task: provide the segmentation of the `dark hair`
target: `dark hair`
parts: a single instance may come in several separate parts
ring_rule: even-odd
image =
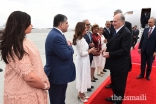
[[[2,36],[0,38],[0,47],[2,58],[7,65],[8,63],[8,58],[11,57],[15,62],[14,58],[16,55],[19,60],[21,60],[26,53],[23,46],[23,41],[25,37],[26,36],[25,31],[29,26],[31,23],[31,19],[30,15],[27,14],[27,13],[20,11],[15,11],[11,13],[7,20],[5,28],[4,28]]]
[[[75,33],[73,39],[73,45],[77,45],[76,44],[77,39],[82,39],[84,30],[85,30],[85,23],[83,22],[78,22],[76,25],[75,29]]]
[[[56,14],[58,15],[54,16],[53,26],[56,27],[58,27],[61,22],[65,22],[67,19],[67,17],[65,15],[61,14]]]

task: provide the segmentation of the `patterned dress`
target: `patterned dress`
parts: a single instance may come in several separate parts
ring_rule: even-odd
[[[78,90],[78,92],[84,93],[82,92],[87,92],[87,88],[90,88],[91,87],[91,83],[90,68],[90,63],[88,51],[89,47],[85,39],[83,38],[79,40],[77,40],[76,44],[77,42],[76,47],[77,52],[76,61],[76,87]]]
[[[4,90],[4,99],[3,103],[6,104],[48,104],[47,90],[46,92],[45,90],[32,87],[26,83],[23,79],[22,75],[27,75],[30,71],[34,71],[43,81],[46,80],[47,80],[47,78],[44,72],[42,63],[39,52],[36,46],[29,40],[25,38],[23,43],[24,49],[28,54],[25,54],[22,59],[23,60],[19,60],[16,56],[15,59],[15,63],[11,58],[7,59],[9,60],[9,64],[6,65],[5,71]]]

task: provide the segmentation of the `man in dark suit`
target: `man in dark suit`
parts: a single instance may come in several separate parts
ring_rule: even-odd
[[[146,12],[142,14],[141,18],[141,22],[142,28],[145,28],[145,24],[146,26],[148,19],[147,21],[148,16],[147,18],[147,12]]]
[[[136,25],[135,24],[132,34],[133,32],[133,50],[137,42],[139,33],[139,30],[138,30]]]
[[[133,46],[133,41],[132,30],[132,26],[130,22],[126,21],[125,21],[124,25],[128,28],[131,33],[131,46]],[[110,27],[111,32],[111,36],[112,38],[115,30],[113,24],[111,24],[111,29]],[[118,9],[114,11],[114,16],[117,14],[122,13],[122,10]],[[111,88],[112,87],[111,83],[106,86],[104,87],[107,88]],[[107,69],[108,69],[106,64],[105,67]]]
[[[85,39],[89,46],[89,48],[90,50],[93,46],[94,48],[94,45],[92,41],[92,33],[90,32],[90,28],[91,24],[90,24],[89,20],[85,19],[87,20],[82,21],[85,23],[87,30],[86,34],[84,35],[84,39]],[[90,66],[92,64],[93,56],[93,54],[91,53],[89,54],[90,60]],[[94,88],[94,86],[91,86],[91,88],[88,88],[87,91],[92,91],[92,88]],[[94,70],[90,69],[91,71],[91,75],[94,75]]]
[[[146,65],[147,62],[146,76],[146,79],[149,80],[150,80],[150,75],[152,67],[153,57],[155,57],[156,55],[156,30],[155,25],[156,19],[154,18],[150,18],[148,21],[149,28],[145,28],[143,33],[141,39],[138,49],[138,51],[141,55],[141,70],[140,74],[137,78],[139,79],[144,77]]]
[[[111,32],[110,28],[111,24],[110,21],[106,21],[103,34],[105,38],[106,40],[107,38],[107,43],[109,41],[112,36],[111,37]]]
[[[46,59],[46,64],[44,68],[45,72],[49,79],[50,85],[49,93],[50,101],[51,104],[65,104],[65,96],[67,87],[67,83],[75,80],[76,74],[75,70],[75,66],[73,62],[73,57],[74,49],[73,51],[72,45],[70,41],[66,41],[64,34],[67,30],[69,25],[68,24],[67,18],[65,15],[59,14],[54,17],[53,24],[54,28],[50,31],[46,39],[45,45]]]
[[[111,27],[110,29],[111,25],[111,22],[110,21],[106,21],[103,33],[104,36],[107,41],[108,42],[111,38],[112,37],[111,34]],[[106,70],[107,66],[105,66],[103,70],[103,72],[108,72]]]
[[[122,104],[122,100],[124,96],[126,84],[128,73],[131,69],[131,60],[130,56],[131,40],[131,33],[127,27],[123,25],[125,24],[125,19],[124,15],[119,13],[120,14],[116,14],[113,19],[113,23],[115,30],[113,36],[107,44],[107,48],[106,52],[103,52],[103,56],[106,57],[106,62],[107,66],[110,70],[111,74],[111,80],[113,93],[112,97],[106,98],[107,101],[113,101],[113,104]]]

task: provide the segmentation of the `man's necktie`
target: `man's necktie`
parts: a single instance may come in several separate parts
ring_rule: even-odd
[[[116,34],[116,31],[115,30],[113,36],[117,35]]]
[[[152,30],[152,29],[151,27],[148,33],[148,39],[150,37]]]

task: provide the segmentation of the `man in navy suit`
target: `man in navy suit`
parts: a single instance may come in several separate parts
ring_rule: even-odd
[[[154,56],[156,56],[156,33],[155,22],[156,22],[155,18],[150,18],[148,21],[149,28],[145,28],[143,33],[141,39],[138,49],[139,54],[141,54],[141,70],[140,74],[137,78],[139,79],[144,77],[146,65],[147,62],[146,76],[146,79],[149,80],[150,80],[150,75],[152,67],[153,57]]]
[[[82,21],[85,23],[87,30],[86,34],[84,35],[84,39],[85,39],[89,46],[89,48],[90,50],[93,46],[94,48],[94,45],[92,41],[92,33],[90,31],[91,24],[90,24],[89,20],[85,19],[87,20]],[[92,64],[93,56],[93,54],[91,53],[89,54],[90,60],[90,66]],[[88,88],[87,91],[92,91],[92,88],[94,88],[94,86],[91,86],[91,88]],[[91,75],[94,75],[94,71],[91,67]]]
[[[45,45],[46,59],[46,64],[44,68],[45,72],[49,79],[50,85],[49,93],[50,101],[51,104],[65,104],[65,96],[67,87],[67,83],[75,80],[76,74],[75,70],[75,66],[73,62],[73,55],[74,51],[72,47],[72,45],[70,41],[66,41],[64,34],[67,30],[69,25],[68,24],[67,18],[65,15],[59,14],[54,17],[53,26],[55,27],[50,31],[46,39]]]

